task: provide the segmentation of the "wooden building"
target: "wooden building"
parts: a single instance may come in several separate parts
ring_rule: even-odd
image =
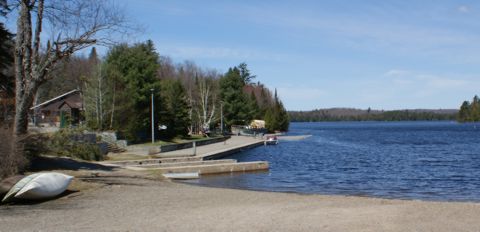
[[[32,107],[31,110],[31,117],[34,124],[38,125],[61,126],[62,122],[70,124],[75,125],[79,124],[82,120],[82,111],[84,110],[83,105],[82,94],[80,90],[73,90],[63,94],[39,104]]]

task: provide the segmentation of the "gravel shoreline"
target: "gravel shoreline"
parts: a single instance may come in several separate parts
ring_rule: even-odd
[[[305,195],[289,193],[278,193],[203,187],[152,179],[131,175],[117,175],[77,178],[69,194],[55,200],[31,204],[6,205],[0,206],[0,231],[480,231],[480,203],[436,202],[401,200],[390,200],[364,197]]]

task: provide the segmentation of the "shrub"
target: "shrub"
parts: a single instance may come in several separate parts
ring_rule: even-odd
[[[81,128],[73,129],[68,128],[64,128],[53,134],[50,138],[47,146],[50,154],[58,156],[64,156],[82,159],[83,160],[97,160],[95,161],[103,160],[99,147],[94,143],[90,143],[76,139],[83,136],[85,134]]]
[[[0,179],[22,172],[28,163],[27,159],[24,156],[20,149],[23,149],[23,140],[19,140],[19,141],[16,145],[15,141],[15,137],[13,135],[11,128],[0,125],[0,138],[3,138],[0,142]]]

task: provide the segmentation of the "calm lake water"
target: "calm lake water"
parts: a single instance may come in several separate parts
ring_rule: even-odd
[[[453,122],[335,122],[331,123],[291,123],[289,135],[313,135],[307,139],[300,141],[282,141],[278,146],[263,146],[228,157],[242,161],[266,160],[270,162],[270,172],[210,176],[188,182],[203,185],[221,187],[269,191],[372,196],[386,198],[456,201],[480,201],[480,124],[460,124]]]

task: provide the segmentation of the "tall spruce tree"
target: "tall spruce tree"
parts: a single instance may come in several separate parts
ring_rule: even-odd
[[[249,69],[248,68],[246,63],[244,62],[240,64],[237,67],[240,73],[241,78],[244,84],[245,85],[249,84],[253,81],[252,80],[256,78],[256,76],[251,74]]]
[[[227,73],[220,80],[220,96],[223,103],[223,109],[226,127],[230,127],[233,125],[245,125],[250,122],[253,118],[249,109],[248,104],[249,100],[247,95],[243,92],[243,88],[245,85],[244,81],[241,76],[240,71],[237,67],[229,69]]]
[[[160,81],[157,77],[158,61],[159,57],[153,45],[152,41],[146,41],[148,42],[136,44],[132,46],[125,45],[119,45],[110,50],[106,58],[106,65],[107,73],[111,74],[116,77],[116,89],[117,95],[114,103],[116,107],[113,117],[113,128],[124,133],[128,140],[138,141],[145,139],[151,136],[150,128],[151,118],[150,114],[151,106],[151,88],[154,92],[155,110],[154,114],[156,123],[162,123],[161,112],[163,102],[159,94],[161,87]]]
[[[252,91],[250,95],[248,108],[249,108],[250,115],[252,115],[252,118],[255,119],[263,119],[264,115],[263,116],[259,106],[254,92]]]
[[[185,89],[182,84],[179,80],[174,80],[166,79],[162,84],[162,89],[161,93],[163,97],[165,102],[164,106],[165,108],[163,112],[167,114],[166,120],[164,124],[166,124],[167,128],[165,131],[161,131],[161,135],[166,138],[171,138],[175,136],[183,136],[183,137],[188,135],[188,128],[190,125],[190,113],[189,115],[190,108],[187,97]]]
[[[271,107],[266,111],[265,120],[267,130],[272,131],[270,132],[279,131],[288,131],[289,125],[289,118],[288,114],[281,101],[278,97],[277,94],[277,90],[275,89],[274,99],[274,103],[272,107]]]

